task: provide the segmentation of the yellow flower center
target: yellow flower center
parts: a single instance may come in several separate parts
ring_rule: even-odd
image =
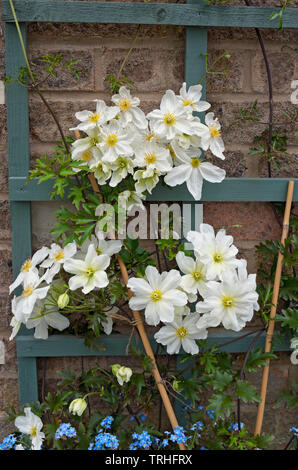
[[[230,308],[234,306],[235,304],[234,298],[232,297],[226,296],[222,298],[222,303],[225,308]]]
[[[223,261],[223,257],[222,254],[218,253],[216,253],[213,255],[213,259],[215,263],[219,263]]]
[[[101,250],[97,248],[96,251],[97,254],[100,255],[102,254],[102,251]]]
[[[36,437],[37,433],[37,431],[36,426],[35,426],[31,428],[30,433],[30,434],[32,437]]]
[[[91,146],[95,146],[99,143],[99,139],[97,137],[94,137],[90,138],[90,144]]]
[[[22,294],[24,297],[28,297],[31,296],[34,290],[34,287],[33,289],[32,285],[27,286],[25,289],[24,289]]]
[[[95,272],[94,268],[90,267],[89,267],[87,268],[86,268],[85,272],[88,277],[90,278],[94,276]]]
[[[84,152],[83,153],[81,157],[81,160],[84,161],[88,162],[92,157],[92,153],[88,150]]]
[[[194,104],[194,102],[193,101],[189,99],[185,99],[184,103],[183,101],[183,106],[189,106],[189,105],[193,106]]]
[[[188,334],[188,330],[184,327],[179,327],[176,331],[176,335],[181,339],[185,338],[187,335]]]
[[[148,141],[152,141],[150,140],[154,138],[157,139],[157,136],[152,132],[147,135],[145,140]]]
[[[176,158],[176,155],[171,145],[168,147],[169,149],[170,154],[173,160],[174,159]]]
[[[31,269],[32,265],[31,258],[28,258],[23,264],[21,268],[21,271],[29,271]]]
[[[163,120],[165,124],[171,126],[175,124],[176,120],[176,118],[174,114],[172,113],[168,113],[164,116]]]
[[[153,302],[157,302],[161,300],[162,298],[162,292],[158,289],[154,289],[156,290],[153,290],[150,296],[150,298]]]
[[[89,121],[92,122],[97,122],[100,118],[100,117],[99,113],[96,112],[94,113],[90,116],[89,117]]]
[[[214,125],[212,127],[211,125],[210,131],[210,135],[214,138],[219,138],[221,135],[221,133],[219,129]]]
[[[197,168],[199,165],[200,167],[201,162],[199,158],[192,158],[191,163],[192,167]]]
[[[192,275],[196,282],[197,281],[198,281],[202,279],[203,277],[202,272],[200,271],[194,271],[192,274]]]
[[[64,254],[63,250],[59,250],[55,253],[54,257],[55,261],[59,261],[64,258]]]
[[[155,154],[150,153],[146,153],[145,156],[145,161],[147,164],[151,164],[155,163],[155,162],[157,158]]]
[[[126,98],[124,98],[120,103],[120,107],[122,111],[125,111],[130,108],[131,104],[131,102]]]
[[[109,134],[106,139],[106,143],[107,145],[112,147],[117,143],[118,139],[116,135],[114,134]]]

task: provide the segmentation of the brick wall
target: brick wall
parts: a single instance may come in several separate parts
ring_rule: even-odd
[[[68,73],[60,74],[57,80],[44,82],[43,91],[59,117],[65,132],[76,123],[74,112],[86,108],[94,98],[108,99],[108,93],[104,78],[107,73],[117,72],[136,32],[136,25],[56,24],[29,24],[28,31],[28,48],[32,61],[38,64],[38,59],[41,55],[61,52],[65,58],[79,59],[81,78],[79,85]],[[219,165],[227,170],[227,176],[247,177],[267,176],[265,162],[248,154],[254,136],[261,132],[265,126],[259,123],[231,125],[239,116],[239,109],[257,100],[259,104],[263,104],[263,122],[268,118],[268,102],[266,77],[260,48],[253,29],[244,30],[235,28],[210,28],[208,32],[208,50],[211,63],[223,50],[228,50],[231,56],[229,60],[222,61],[218,70],[229,70],[229,75],[227,80],[220,75],[213,75],[207,81],[207,98],[223,126],[223,135],[226,145],[226,160]],[[180,27],[144,26],[136,46],[123,72],[135,81],[143,109],[148,111],[157,106],[164,91],[170,87],[177,92],[183,80],[184,64],[185,30]],[[18,404],[16,355],[14,342],[9,343],[10,303],[8,297],[8,285],[12,282],[11,267],[11,253],[7,172],[7,155],[5,105],[0,102],[0,279],[0,339],[5,344],[5,363],[0,366],[0,421],[4,414],[4,408],[11,404]],[[257,267],[255,245],[264,240],[280,238],[280,229],[269,203],[204,203],[204,220],[217,227],[234,224],[243,224],[240,228],[230,230],[240,251],[240,255],[247,258],[250,272],[255,272]],[[274,92],[274,119],[282,130],[288,126],[283,112],[295,108],[290,102],[291,81],[298,78],[296,55],[289,49],[283,46],[297,46],[297,31],[287,30],[279,33],[273,30],[265,30],[263,35],[272,71]],[[270,377],[268,401],[265,418],[265,429],[278,433],[280,439],[293,423],[291,413],[276,410],[272,413],[272,403],[277,390],[286,387],[294,372],[294,367],[290,365],[288,353],[283,353],[277,361],[273,361]],[[37,96],[30,95],[30,145],[32,161],[45,152],[51,153],[58,136],[54,123]],[[34,249],[50,240],[48,233],[53,219],[53,204],[47,203],[32,203],[33,243]],[[288,150],[291,156],[280,159],[280,171],[273,169],[273,176],[289,177],[298,172],[298,144],[291,138]],[[67,367],[81,368],[77,360],[63,359],[52,359],[47,361],[47,376],[46,387],[52,388],[57,376],[56,371]],[[0,70],[4,69],[4,28],[3,23],[0,27]],[[246,414],[249,422],[254,423],[255,407],[247,407]],[[279,5],[280,1],[251,1],[255,5]],[[0,437],[7,433],[6,425],[0,425]],[[40,378],[43,373],[43,361],[40,361]],[[90,366],[90,360],[84,359],[84,367]],[[102,359],[102,365],[108,364],[109,359]],[[294,6],[298,8],[298,1],[294,0]]]

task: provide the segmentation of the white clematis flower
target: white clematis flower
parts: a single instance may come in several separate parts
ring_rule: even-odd
[[[180,287],[188,293],[196,294],[198,291],[201,296],[206,292],[206,281],[207,283],[206,274],[207,269],[205,265],[197,258],[195,260],[191,257],[187,256],[181,251],[176,255],[176,261],[178,265],[180,270],[185,274],[181,279]]]
[[[112,96],[111,101],[116,104],[120,111],[119,114],[119,120],[120,124],[124,127],[131,123],[139,129],[146,129],[147,125],[147,121],[144,112],[139,108],[140,100],[136,97],[132,97],[129,90],[124,86],[120,86],[119,93]]]
[[[133,150],[130,144],[130,140],[126,132],[120,125],[117,121],[112,121],[107,125],[102,128],[102,141],[98,145],[103,155],[102,160],[108,163],[112,163],[116,161],[119,155],[124,155],[129,156],[133,155]]]
[[[181,314],[175,314],[174,321],[163,326],[154,336],[155,340],[165,346],[167,346],[167,354],[178,354],[181,347],[183,348],[186,353],[193,354],[198,354],[199,350],[196,340],[201,339],[206,339],[208,334],[208,333],[205,327],[199,329],[196,325],[200,316],[195,313],[189,313],[189,309],[186,307],[184,312],[185,316]]]
[[[32,258],[28,258],[23,264],[19,274],[13,283],[9,287],[9,295],[22,283],[29,277],[33,274],[38,275],[38,269],[35,267],[39,264],[45,259],[49,252],[49,250],[47,247],[43,247],[35,253]]]
[[[129,301],[130,308],[137,310],[141,309],[145,309],[145,317],[147,324],[156,326],[161,321],[166,322],[170,322],[174,320],[174,306],[185,306],[187,302],[187,295],[178,289],[181,280],[181,276],[177,270],[173,270],[160,274],[155,267],[148,266],[145,271],[147,280],[139,278],[130,278],[127,285],[135,295]]]
[[[148,165],[147,169],[142,169],[138,170],[135,172],[133,177],[136,182],[135,184],[135,188],[138,195],[140,195],[144,192],[147,191],[151,194],[153,189],[157,184],[159,180],[159,172],[155,169],[153,165]]]
[[[222,282],[210,281],[207,286],[208,290],[204,297],[204,301],[197,303],[196,308],[197,312],[203,314],[196,325],[200,328],[209,327],[215,327],[222,323],[224,328],[235,331],[239,331],[244,327],[246,323],[252,319],[254,311],[259,310],[258,299],[258,295],[256,291],[255,275],[247,275],[245,263],[242,263],[238,270],[228,271],[222,274]]]
[[[110,263],[110,257],[106,255],[98,255],[93,244],[90,244],[86,255],[85,260],[73,259],[68,259],[64,264],[64,270],[75,275],[69,279],[69,286],[72,291],[82,287],[82,291],[85,295],[96,288],[102,288],[107,286],[109,282],[105,271]]]
[[[88,251],[90,244],[93,244],[97,255],[106,255],[110,257],[117,253],[121,250],[122,246],[122,240],[105,240],[105,233],[100,230],[96,226],[95,231],[95,236],[91,234],[91,240],[85,240],[82,245],[80,251],[79,255],[85,257]],[[96,211],[94,215],[97,215]]]
[[[173,164],[169,149],[162,146],[153,141],[150,141],[139,147],[135,149],[135,162],[136,166],[143,167],[150,167],[155,169],[158,173],[162,174],[171,170]]]
[[[149,113],[146,117],[150,120],[150,124],[154,132],[158,137],[170,140],[174,138],[176,134],[186,133],[187,134],[194,134],[190,120],[188,118],[188,113],[186,107],[182,106],[178,99],[172,90],[167,90],[160,103],[160,110],[155,110]]]
[[[32,312],[34,308],[36,301],[40,300],[45,298],[49,290],[50,286],[43,287],[39,287],[42,282],[44,281],[44,277],[40,278],[38,275],[32,274],[28,277],[27,277],[23,284],[23,291],[20,296],[15,298],[12,302],[13,312],[16,317],[18,321],[23,321],[23,319],[28,319]]]
[[[165,183],[171,186],[179,185],[185,182],[189,191],[196,200],[200,200],[201,198],[203,182],[204,179],[213,183],[220,183],[225,177],[226,171],[217,167],[209,162],[202,161],[200,158],[201,152],[199,149],[189,149],[187,152],[174,146],[174,151],[176,156],[177,166],[173,167],[165,177]]]
[[[44,302],[37,301],[35,305],[34,310],[29,318],[26,322],[27,329],[35,328],[34,337],[38,339],[44,339],[44,340],[48,338],[48,328],[51,327],[60,331],[62,331],[67,328],[70,324],[69,319],[57,312],[50,312],[51,308],[49,306],[48,308],[44,306]]]
[[[93,171],[95,178],[96,178],[99,185],[105,185],[107,180],[111,177],[112,171],[110,167],[105,163],[101,161],[100,162],[96,162],[96,164],[92,166],[91,170]]]
[[[178,96],[178,100],[180,101],[183,106],[187,107],[187,106],[191,107],[192,111],[203,112],[209,109],[211,105],[205,101],[201,101],[202,93],[202,85],[198,84],[199,85],[194,85],[189,87],[188,92],[186,89],[186,84],[185,81],[180,89],[180,96]]]
[[[145,208],[142,201],[147,197],[143,194],[132,191],[126,190],[122,192],[118,194],[118,196],[120,204],[119,205],[122,209],[126,209],[129,212],[132,208],[137,207],[138,207],[142,210],[146,209]]]
[[[210,147],[210,151],[217,157],[223,160],[226,158],[223,153],[225,149],[223,141],[221,137],[221,126],[219,122],[218,123],[218,118],[214,119],[214,112],[208,112],[205,117],[205,123],[208,128],[208,133],[202,133],[201,145],[203,150],[208,150]]]
[[[63,248],[56,244],[55,243],[51,244],[51,248],[49,251],[49,255],[47,259],[43,261],[43,262],[40,266],[44,268],[48,268],[47,272],[45,273],[44,278],[46,282],[51,283],[55,275],[59,272],[61,267],[67,259],[71,259],[75,255],[77,251],[77,247],[75,242],[68,244]]]
[[[18,320],[17,320],[16,316],[13,316],[10,322],[10,326],[12,327],[12,331],[10,336],[9,338],[10,342],[17,334],[21,326],[22,322]]]
[[[230,270],[242,265],[242,261],[235,258],[239,250],[233,245],[233,237],[227,235],[224,229],[219,230],[215,236],[215,233],[213,227],[207,224],[200,224],[200,232],[192,231],[188,232],[186,238],[193,244],[195,252],[198,254],[201,262],[205,265],[207,270],[206,277],[209,280],[221,279],[222,275],[226,270]]]
[[[109,186],[114,187],[115,187],[129,174],[133,174],[136,163],[132,158],[131,156],[118,156],[116,160],[113,162],[109,164],[109,167],[112,171],[112,176],[109,183]]]
[[[32,412],[30,407],[26,407],[24,410],[25,416],[18,416],[15,420],[15,425],[21,433],[28,434],[31,438],[32,446],[32,450],[40,450],[44,439],[46,435],[41,431],[43,424],[40,418]]]
[[[101,141],[101,137],[100,132],[98,128],[94,128],[86,131],[88,137],[85,137],[78,139],[72,143],[71,152],[71,156],[73,160],[82,162],[82,164],[86,165],[90,168],[96,167],[97,164],[101,161],[102,155],[98,145]],[[76,171],[78,172],[81,170],[77,167]]]
[[[81,111],[76,113],[75,116],[81,122],[78,126],[74,128],[70,128],[70,130],[80,130],[86,132],[105,124],[116,116],[121,109],[117,106],[107,106],[105,102],[102,100],[95,99],[97,100],[93,100],[96,104],[96,111],[94,112],[86,110]]]

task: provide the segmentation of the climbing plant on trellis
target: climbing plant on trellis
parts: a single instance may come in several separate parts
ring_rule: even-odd
[[[66,22],[89,23],[91,17],[93,23],[98,23],[178,25],[186,27],[185,63],[185,80],[189,86],[197,83],[199,78],[205,74],[205,56],[207,52],[207,26],[270,28],[278,26],[278,19],[269,22],[268,19],[275,9],[268,8],[237,6],[213,6],[199,0],[190,0],[185,4],[140,3],[62,2],[43,0],[15,0],[14,4],[24,40],[26,41],[26,22]],[[49,201],[52,182],[47,182],[40,186],[34,181],[25,186],[30,164],[29,141],[28,90],[12,82],[7,88],[7,112],[10,204],[12,233],[13,273],[15,277],[19,271],[22,261],[31,255],[31,220],[30,205],[31,201]],[[30,331],[23,328],[17,339],[20,399],[22,404],[38,400],[37,371],[36,359],[40,357],[124,355],[128,340],[127,335],[107,336],[100,340],[107,347],[105,351],[92,351],[84,345],[83,339],[66,335],[53,335],[46,341],[34,339]],[[285,201],[287,192],[288,178],[228,178],[215,188],[212,184],[205,182],[201,201],[269,201],[274,202]],[[8,0],[3,0],[3,20],[6,24],[6,74],[14,76],[24,61],[17,30]],[[172,202],[177,201],[185,203],[194,211],[196,203],[183,185],[172,190],[159,185],[147,200],[159,202],[163,201]],[[211,343],[223,344],[237,338],[241,334],[218,329],[209,336]],[[283,16],[283,28],[298,28],[298,9],[287,8]],[[245,352],[250,344],[247,336],[236,342],[232,342],[223,348],[230,352]],[[260,335],[254,347],[264,345],[264,335]],[[288,343],[278,345],[278,350],[288,350]],[[294,200],[298,200],[298,187],[296,183],[294,195]],[[155,339],[150,338],[152,345]]]

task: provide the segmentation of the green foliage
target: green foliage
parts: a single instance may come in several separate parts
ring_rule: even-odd
[[[283,389],[279,394],[277,399],[274,405],[274,408],[280,408],[281,406],[289,408],[296,408],[298,405],[298,380],[293,379],[289,384],[288,388]]]
[[[145,250],[140,246],[138,238],[134,239],[128,236],[123,242],[123,247],[119,254],[125,263],[128,270],[133,272],[137,274],[137,276],[143,277],[145,274],[145,270],[147,266],[152,265],[156,265],[150,254],[147,250]]]
[[[110,90],[110,94],[113,95],[119,92],[120,87],[122,86],[126,86],[135,87],[135,85],[133,81],[129,80],[129,78],[125,75],[123,75],[119,77],[114,74],[109,74],[105,77],[104,81],[108,82],[108,85]]]
[[[292,0],[282,0],[281,3],[282,5],[279,11],[275,11],[269,16],[268,20],[271,21],[278,19],[278,29],[280,32],[283,28],[283,23],[284,13],[287,7],[294,4]]]

